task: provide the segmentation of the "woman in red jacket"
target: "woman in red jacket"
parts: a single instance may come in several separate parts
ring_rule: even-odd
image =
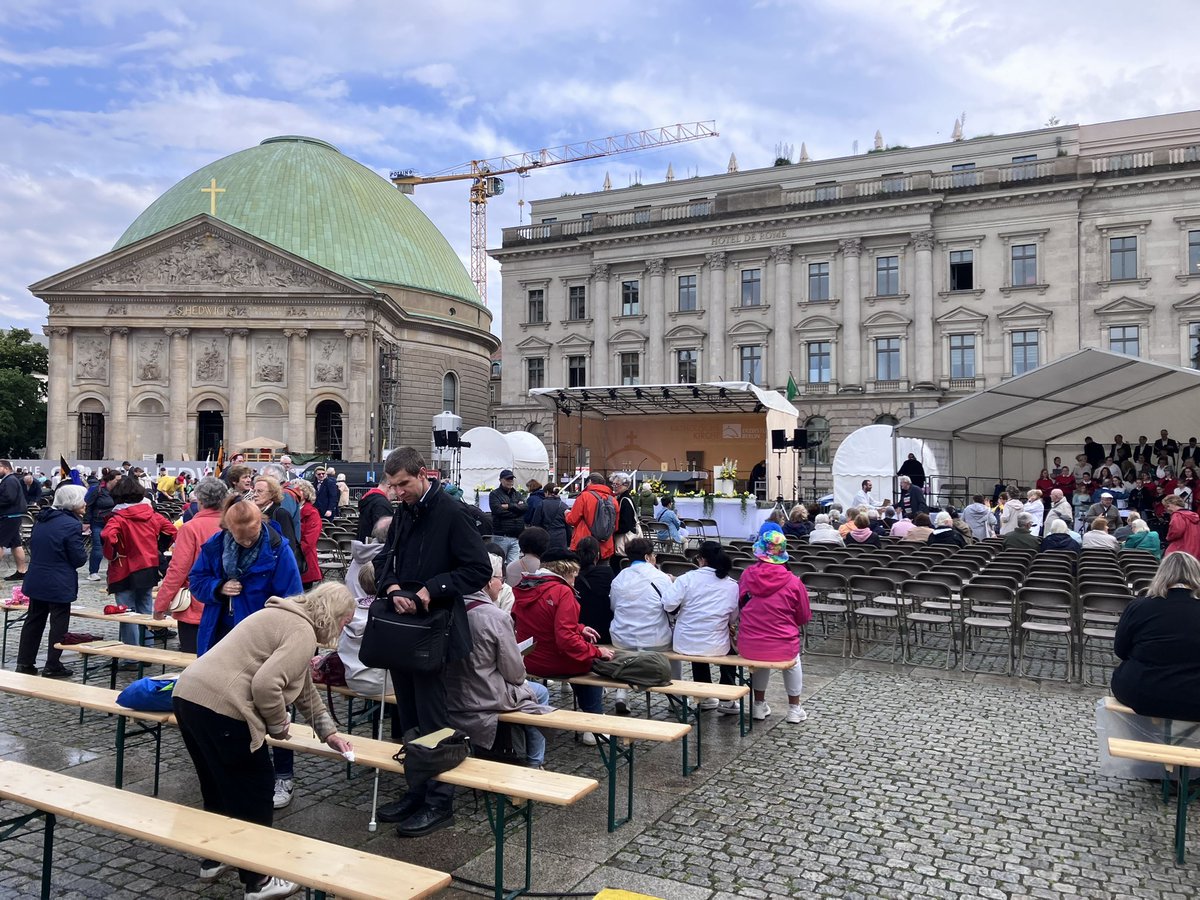
[[[302,560],[297,561],[301,571],[302,584],[306,590],[323,578],[319,565],[317,551],[317,544],[323,529],[322,517],[315,507],[316,493],[312,484],[304,479],[295,479],[287,483],[287,491],[292,492],[300,506],[300,531],[299,540]]]
[[[180,591],[189,586],[189,573],[206,541],[220,530],[223,504],[229,492],[228,486],[220,479],[211,476],[201,479],[192,494],[198,506],[198,512],[179,529],[169,567],[154,600],[154,618],[165,618],[172,602]],[[182,652],[197,653],[197,636],[204,607],[203,602],[193,599],[190,607],[171,615],[178,624],[179,645]]]
[[[613,651],[597,646],[599,635],[595,630],[579,623],[580,607],[573,585],[580,569],[579,557],[572,551],[550,548],[542,556],[540,569],[522,579],[514,589],[515,600],[512,612],[518,642],[533,638],[533,646],[525,657],[526,670],[532,675],[553,678],[588,674],[595,659],[612,659]],[[572,685],[580,709],[587,712],[602,713],[603,688]],[[584,736],[585,743],[595,743],[595,738],[588,734]]]
[[[125,475],[111,491],[114,502],[113,514],[102,530],[103,552],[108,561],[108,591],[114,595],[114,600],[135,612],[149,615],[154,611],[153,587],[159,582],[159,553],[171,545],[177,533],[175,526],[155,511],[145,495],[145,490],[135,478]],[[134,645],[138,644],[138,625],[122,623],[119,628],[122,642]]]

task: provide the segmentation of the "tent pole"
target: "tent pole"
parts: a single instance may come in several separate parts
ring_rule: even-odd
[[[998,444],[998,457],[999,477],[999,481],[1007,486],[1004,476],[1004,444],[1001,440]]]

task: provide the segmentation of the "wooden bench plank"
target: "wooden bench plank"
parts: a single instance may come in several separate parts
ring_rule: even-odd
[[[736,701],[746,696],[749,692],[749,687],[742,685],[731,685],[711,684],[682,680],[674,680],[667,685],[651,687],[643,687],[592,675],[573,677],[566,679],[568,683],[596,687],[654,693],[677,697],[686,697],[696,699],[716,699],[722,701]]]
[[[723,665],[750,668],[780,670],[788,670],[794,668],[796,663],[795,658],[783,661],[764,661],[754,660],[738,655],[714,655],[710,656],[687,654],[670,651],[662,651],[667,658],[673,661],[705,663],[713,665]],[[617,650],[617,648],[607,645],[608,649]]]
[[[1109,752],[1113,756],[1163,764],[1195,767],[1200,766],[1200,749],[1180,746],[1176,745],[1116,738],[1108,738]]]
[[[383,900],[427,897],[451,884],[449,874],[295,834],[124,791],[7,760],[0,760],[0,797],[50,813],[190,855],[200,855],[356,900]]]
[[[75,604],[71,608],[71,616],[88,619],[140,625],[150,628],[163,629],[174,627],[176,623],[173,618],[155,619],[153,615],[130,612],[119,614],[105,614],[102,609]]]
[[[155,647],[125,644],[119,641],[98,641],[75,644],[55,644],[56,648],[65,651],[74,651],[82,655],[99,656],[153,665],[159,665],[180,668],[185,668],[197,659],[195,654]]]
[[[0,691],[30,698],[40,699],[108,714],[123,716],[142,721],[166,724],[175,724],[172,713],[128,709],[116,703],[117,692],[109,689],[62,680],[45,679],[37,676],[23,675],[6,670],[0,670]]]
[[[561,709],[557,709],[548,714],[541,714],[522,712],[509,712],[498,715],[500,721],[512,724],[577,732],[602,733],[627,740],[646,740],[660,742],[678,741],[692,730],[688,724],[623,716],[613,716]]]

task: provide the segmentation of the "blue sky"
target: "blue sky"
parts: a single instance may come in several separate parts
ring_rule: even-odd
[[[371,0],[207,0],[202,4],[160,0],[0,0],[0,325],[41,329],[46,309],[25,286],[106,251],[141,210],[172,184],[209,161],[278,134],[301,133],[323,138],[383,175],[393,168],[432,172],[482,158],[679,122],[715,119],[721,137],[664,149],[547,169],[523,181],[526,200],[598,189],[608,171],[615,186],[662,179],[670,163],[677,175],[722,173],[732,151],[743,169],[771,164],[778,143],[805,145],[813,159],[868,149],[877,128],[888,143],[919,145],[948,140],[955,117],[966,111],[966,136],[1038,128],[1052,115],[1064,122],[1094,122],[1200,107],[1200,54],[1195,53],[1194,2],[1161,0],[1135,8],[1109,0],[1011,0],[1003,4],[956,0],[763,0],[755,3],[609,0],[601,4],[502,0],[424,3]],[[466,183],[421,187],[413,198],[468,261]],[[501,228],[521,223],[517,178],[489,206],[489,246],[499,245]],[[493,298],[500,275],[492,264]]]

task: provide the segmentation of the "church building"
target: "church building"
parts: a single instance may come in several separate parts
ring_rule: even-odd
[[[490,332],[491,317],[454,250],[421,211],[386,180],[319,139],[285,135],[217,160],[175,184],[132,223],[110,252],[32,285],[30,290],[48,304],[49,360],[47,454],[85,460],[123,460],[161,452],[169,459],[203,459],[257,437],[285,442],[290,451],[350,460],[376,460],[383,448],[429,445],[432,417],[445,409],[461,415],[467,428],[487,423],[489,361],[499,342]]]

